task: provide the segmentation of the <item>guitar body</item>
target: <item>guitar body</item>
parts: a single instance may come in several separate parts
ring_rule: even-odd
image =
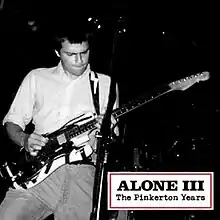
[[[1,169],[1,172],[8,181],[8,185],[14,188],[19,189],[28,189],[38,184],[48,177],[52,173],[57,169],[65,164],[77,162],[83,159],[81,154],[82,152],[89,157],[93,152],[92,148],[88,145],[85,145],[78,149],[73,148],[71,152],[65,152],[61,153],[53,158],[51,157],[46,160],[47,161],[36,159],[30,159],[32,160],[27,159],[27,152],[24,152],[24,150],[18,155],[19,161],[15,162],[9,162],[5,163]],[[72,148],[72,144],[71,146],[65,148]]]
[[[65,126],[58,130],[52,133],[43,135],[49,139],[47,143],[37,156],[32,156],[27,152],[23,148],[20,152],[16,152],[16,158],[11,161],[7,161],[1,166],[0,171],[0,175],[5,179],[9,186],[18,189],[27,189],[33,187],[41,182],[57,169],[65,164],[70,163],[75,163],[84,160],[92,155],[93,151],[92,147],[86,143],[87,139],[81,140],[82,143],[76,147],[74,144],[79,135],[84,133],[87,131],[95,129],[96,120],[95,119],[95,115],[92,113],[87,113],[76,119],[70,121],[75,121],[69,125]]]
[[[92,113],[86,113],[72,120],[56,131],[49,134],[43,135],[49,139],[45,147],[39,152],[37,156],[30,156],[23,148],[18,154],[15,161],[6,161],[0,168],[0,176],[4,178],[9,185],[17,189],[27,189],[37,185],[41,182],[57,169],[65,164],[78,162],[79,161],[85,160],[92,155],[93,151],[92,147],[87,144],[88,139],[79,137],[89,131],[96,129],[97,120],[95,115]],[[176,90],[185,90],[197,82],[209,79],[209,72],[204,72],[175,81],[161,87],[152,94],[147,94],[129,102],[120,108],[116,109],[112,112],[112,116],[116,119],[133,110],[169,92]],[[75,144],[76,142],[81,144]]]

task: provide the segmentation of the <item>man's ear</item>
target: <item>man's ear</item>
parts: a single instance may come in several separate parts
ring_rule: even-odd
[[[55,52],[58,58],[59,56],[60,58],[60,55],[56,49]]]

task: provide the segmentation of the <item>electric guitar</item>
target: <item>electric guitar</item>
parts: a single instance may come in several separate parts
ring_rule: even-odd
[[[79,146],[74,145],[74,140],[86,132],[96,129],[97,117],[94,113],[86,113],[72,120],[56,131],[49,134],[43,135],[48,138],[48,142],[42,150],[38,152],[38,156],[32,156],[23,149],[16,156],[16,161],[6,161],[0,168],[0,176],[6,180],[10,185],[12,187],[16,189],[28,189],[35,186],[41,182],[57,169],[63,165],[69,163],[76,163],[80,161],[85,160],[93,154],[93,148],[86,143]],[[164,85],[150,94],[144,95],[123,105],[112,112],[112,116],[117,120],[118,118],[139,107],[169,92],[177,90],[183,91],[187,89],[197,82],[208,80],[210,76],[209,72],[202,72]]]

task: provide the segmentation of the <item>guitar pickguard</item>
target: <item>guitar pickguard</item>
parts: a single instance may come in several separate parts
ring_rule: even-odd
[[[85,143],[89,142],[89,138],[86,132],[92,130],[96,128],[96,115],[92,113],[87,113],[82,115],[71,121],[64,126],[58,130],[52,133],[43,135],[49,139],[49,141],[41,151],[39,151],[37,156],[32,156],[27,152],[24,149],[21,151],[17,161],[12,163],[7,161],[0,169],[0,173],[2,170],[4,174],[3,176],[9,180],[12,186],[17,189],[24,189],[33,187],[41,182],[57,169],[61,166],[67,163],[72,163],[77,162],[89,157],[93,152],[92,147]]]
[[[54,160],[50,163],[47,163],[39,170],[37,174],[29,179],[25,182],[22,183],[22,188],[27,188],[27,189],[37,185],[50,175],[56,170],[60,167],[66,164],[68,159],[68,163],[71,163],[83,160],[84,158],[83,159],[84,156],[89,157],[93,152],[93,151],[92,147],[88,145],[84,145],[79,149],[74,149],[69,153],[71,154],[62,154],[53,159]],[[14,182],[14,187],[16,188],[20,188],[21,186],[16,182]],[[49,170],[48,167],[48,166],[50,166]]]

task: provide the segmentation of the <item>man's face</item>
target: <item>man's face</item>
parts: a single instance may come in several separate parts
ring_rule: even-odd
[[[76,43],[71,44],[68,40],[64,40],[66,41],[62,42],[62,46],[60,52],[60,56],[61,60],[64,70],[73,75],[73,76],[77,76],[77,77],[83,74],[88,64],[89,60],[89,47],[88,42],[83,42],[80,44],[74,44]]]

